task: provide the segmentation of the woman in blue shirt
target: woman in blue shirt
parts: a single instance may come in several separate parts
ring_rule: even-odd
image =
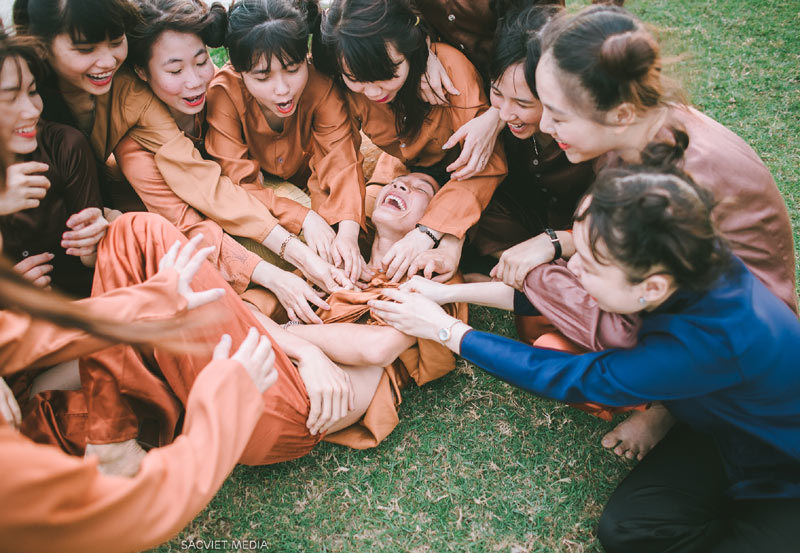
[[[683,552],[796,551],[800,530],[800,329],[798,318],[731,254],[711,223],[712,199],[684,173],[665,161],[681,149],[661,144],[643,155],[645,165],[605,169],[579,207],[574,228],[576,252],[567,265],[603,311],[641,314],[643,322],[635,348],[613,349],[579,355],[537,348],[503,337],[477,331],[445,314],[435,303],[463,301],[512,309],[522,296],[500,282],[445,286],[416,277],[397,291],[385,292],[393,301],[370,302],[376,314],[406,334],[440,341],[490,373],[540,396],[567,402],[594,402],[616,406],[661,401],[680,423],[634,469],[613,494],[600,520],[599,539],[607,551],[677,551]]]

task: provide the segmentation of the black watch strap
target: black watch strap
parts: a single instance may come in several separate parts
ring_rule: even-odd
[[[550,228],[546,228],[545,232],[549,237],[552,244],[554,248],[555,252],[553,259],[553,261],[560,259],[562,256],[562,247],[559,239],[555,231]]]
[[[417,224],[416,227],[417,229],[425,234],[432,239],[434,244],[434,248],[436,248],[440,245],[441,238],[437,238],[429,228],[421,224]]]

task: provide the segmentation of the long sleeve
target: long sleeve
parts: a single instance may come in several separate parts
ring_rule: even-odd
[[[331,225],[347,220],[357,221],[366,231],[366,222],[364,210],[365,192],[365,181],[362,167],[363,157],[360,152],[360,136],[350,120],[345,104],[334,84],[328,80],[316,77],[321,83],[315,84],[321,97],[316,105],[312,123],[313,148],[311,161],[312,175],[309,179],[308,184],[313,208]]]
[[[63,328],[48,322],[33,319],[26,315],[4,311],[0,313],[0,375],[7,375],[23,369],[49,366],[99,350],[109,346],[107,341],[91,336],[80,330]],[[144,283],[126,288],[117,289],[101,296],[81,300],[76,303],[84,308],[88,314],[112,317],[119,321],[127,321],[164,319],[176,316],[186,309],[186,300],[177,293],[177,272],[170,270],[156,275]]]
[[[652,401],[679,399],[703,395],[736,383],[741,376],[723,358],[725,348],[713,343],[703,343],[703,338],[682,340],[668,333],[655,333],[643,338],[635,349],[615,349],[576,355],[558,351],[536,348],[511,339],[483,332],[471,331],[465,335],[461,345],[461,355],[493,375],[537,395],[567,402],[594,402],[612,406],[638,405]]]
[[[206,152],[220,165],[223,174],[236,185],[240,185],[247,191],[257,193],[262,202],[282,226],[295,233],[299,233],[309,210],[295,201],[275,195],[272,189],[263,186],[262,170],[283,178],[290,178],[297,163],[290,163],[289,154],[278,157],[288,170],[288,174],[264,163],[270,143],[278,142],[278,137],[272,132],[253,123],[265,123],[257,101],[242,90],[244,86],[239,76],[226,67],[219,71],[209,87],[207,116],[208,128],[205,139]],[[304,154],[300,148],[292,148],[292,155],[300,159],[304,158]]]
[[[461,238],[468,229],[477,223],[483,210],[487,207],[495,190],[507,174],[507,164],[501,141],[498,140],[491,156],[485,168],[473,177],[461,181],[449,180],[433,198],[419,223],[441,232],[454,235]],[[435,51],[447,69],[453,83],[461,93],[457,96],[449,95],[446,109],[450,116],[452,133],[488,109],[488,102],[482,88],[481,79],[474,68],[460,53],[445,45],[436,45]]]
[[[71,215],[89,207],[95,207],[102,208],[102,202],[96,162],[90,146],[83,135],[75,129],[50,123],[48,126],[55,127],[54,138],[59,139],[59,145],[54,144],[50,149],[56,163],[63,168],[64,184],[64,192],[63,196],[67,213]]]
[[[203,234],[202,247],[214,246],[215,250],[207,259],[218,268],[237,293],[241,293],[248,288],[254,269],[262,259],[225,234],[218,224],[204,216],[180,198],[169,188],[155,164],[154,155],[142,147],[132,139],[127,137],[122,140],[114,151],[115,157],[124,176],[133,187],[149,211],[161,215],[190,238],[199,233]]]
[[[264,408],[262,397],[241,365],[232,360],[213,361],[197,378],[189,397],[183,434],[170,445],[149,451],[138,474],[132,478],[104,476],[96,470],[96,462],[67,456],[55,448],[32,443],[6,425],[0,426],[0,465],[4,474],[13,476],[0,481],[0,495],[3,499],[0,520],[0,551],[51,552],[55,544],[61,553],[132,552],[150,548],[173,537],[207,505],[239,459]]]

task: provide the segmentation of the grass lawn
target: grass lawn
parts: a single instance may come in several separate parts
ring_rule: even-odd
[[[405,392],[399,427],[379,448],[362,452],[323,443],[306,458],[274,467],[238,467],[209,506],[177,538],[154,551],[182,551],[195,540],[253,539],[270,552],[368,552],[372,551],[579,552],[600,551],[592,532],[605,500],[632,464],[618,459],[598,446],[601,435],[613,425],[546,400],[536,399],[488,376],[461,360],[456,371],[439,381]],[[795,142],[800,136],[800,6],[796,0],[751,1],[705,0],[628,0],[628,8],[658,29],[666,54],[681,57],[670,70],[680,78],[693,104],[743,137],[764,158],[785,197],[795,229],[795,242],[800,244],[800,150]],[[472,309],[472,323],[478,328],[514,336],[512,318],[490,309]],[[571,9],[585,3],[569,1]]]

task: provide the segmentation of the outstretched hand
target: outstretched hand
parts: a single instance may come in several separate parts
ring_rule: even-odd
[[[447,314],[439,305],[418,293],[412,293],[389,289],[385,289],[381,292],[392,301],[378,300],[370,300],[368,304],[374,313],[391,326],[405,334],[428,340],[436,340],[439,329],[449,326],[455,319]]]
[[[223,288],[216,288],[198,292],[193,291],[190,284],[209,254],[214,250],[213,245],[196,251],[197,245],[202,241],[203,233],[199,233],[182,247],[180,241],[176,241],[160,261],[158,273],[171,269],[175,270],[179,273],[178,286],[178,293],[187,300],[187,307],[191,310],[221,298],[225,293]]]
[[[261,394],[277,382],[278,374],[274,367],[275,355],[271,342],[265,335],[260,335],[256,327],[251,327],[246,337],[236,352],[231,357],[230,352],[232,343],[232,339],[228,334],[224,334],[214,350],[213,359],[230,359],[238,362],[243,366]]]
[[[67,255],[78,256],[82,258],[91,258],[92,262],[96,258],[98,242],[106,235],[109,224],[101,210],[95,207],[88,207],[74,214],[65,222],[70,230],[63,233],[61,245],[65,248]]]

